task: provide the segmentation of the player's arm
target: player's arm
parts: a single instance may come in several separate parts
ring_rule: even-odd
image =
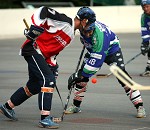
[[[87,58],[88,57],[84,57],[84,61],[82,65],[80,70],[78,72],[74,73],[69,77],[68,82],[68,89],[72,88],[70,87],[76,84],[77,83],[81,83],[81,81],[83,85],[83,83],[86,84],[88,82],[90,77],[92,76],[99,70],[103,63],[105,58],[106,54],[102,54],[105,56],[101,56],[101,54],[93,53],[91,54],[90,55],[90,57],[87,61]],[[86,54],[86,56],[87,56],[90,54]]]
[[[106,56],[105,52],[103,51],[102,51],[98,53],[92,53],[91,52],[90,57],[85,64],[82,70],[82,75],[85,77],[92,77],[101,67],[103,63]]]

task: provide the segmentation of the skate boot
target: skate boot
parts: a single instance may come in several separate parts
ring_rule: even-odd
[[[146,117],[146,113],[144,107],[143,106],[139,106],[139,108],[137,110],[137,118],[142,118]]]
[[[150,77],[150,68],[148,67],[146,67],[145,72],[141,73],[140,76],[145,77]]]
[[[15,117],[15,113],[13,109],[11,110],[7,109],[5,105],[1,105],[0,108],[0,112],[8,118],[12,120],[16,121],[19,120]]]
[[[65,112],[65,114],[71,114],[76,113],[80,113],[81,111],[80,107],[76,107],[75,105],[71,105],[70,108],[69,106]]]
[[[39,127],[44,128],[55,129],[59,128],[59,124],[55,123],[52,121],[52,117],[50,116],[47,117],[39,122]]]

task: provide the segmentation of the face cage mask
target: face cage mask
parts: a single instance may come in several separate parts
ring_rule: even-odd
[[[91,31],[94,31],[95,29],[95,23],[91,23],[93,24],[90,24],[88,28],[85,27],[89,25],[87,24],[84,28],[82,25],[82,30],[79,31],[84,35],[84,36]],[[90,38],[92,36],[91,34]],[[85,28],[86,28],[86,29],[85,30]]]

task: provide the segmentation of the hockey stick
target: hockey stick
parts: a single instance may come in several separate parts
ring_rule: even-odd
[[[24,17],[23,21],[27,29],[29,30],[29,26],[28,23],[27,23],[25,18]]]
[[[99,78],[99,77],[102,78],[108,77],[112,75],[112,73],[107,73],[109,74],[97,74],[96,77]],[[141,52],[139,53],[126,62],[125,65],[129,64],[129,63],[142,54]]]
[[[74,87],[75,86],[72,86],[69,91],[65,105],[64,110],[61,117],[61,121],[63,121],[65,113],[66,110],[68,105],[71,94],[72,90]],[[81,60],[82,60],[82,58],[85,48],[85,47],[84,45],[80,55],[77,66],[75,72],[77,72],[79,68]]]
[[[142,54],[141,52],[139,53],[129,60],[124,64],[127,65],[129,63]]]
[[[126,85],[132,89],[135,90],[150,90],[150,86],[144,86],[139,84],[135,82],[126,74],[117,66],[116,65],[112,65],[111,67],[110,65],[110,71],[120,80]]]

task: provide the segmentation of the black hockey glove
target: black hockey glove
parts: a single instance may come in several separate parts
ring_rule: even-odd
[[[27,29],[24,30],[24,35],[28,38],[26,39],[33,40],[33,42],[36,38],[44,32],[44,29],[41,27],[36,26],[32,25],[31,25],[29,30]]]
[[[145,55],[149,50],[149,42],[144,42],[146,43],[142,43],[141,46],[141,52],[145,57]]]
[[[79,72],[74,73],[69,77],[68,82],[68,90],[70,90],[72,86],[73,86],[77,83],[84,82],[88,82],[89,80],[89,78],[85,77],[84,78],[81,74],[81,71],[77,71]]]

